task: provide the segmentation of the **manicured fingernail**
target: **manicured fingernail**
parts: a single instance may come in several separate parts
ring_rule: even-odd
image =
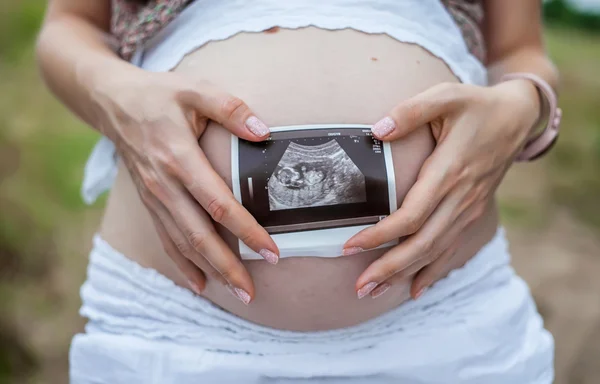
[[[415,300],[419,299],[424,293],[427,289],[425,286],[424,288],[422,288],[417,292],[415,296]]]
[[[274,265],[278,263],[279,259],[278,255],[267,249],[260,249],[259,253],[267,262]]]
[[[344,248],[342,251],[342,255],[345,256],[353,255],[364,251],[364,249],[360,247],[350,247],[348,248]]]
[[[245,124],[248,129],[255,135],[259,137],[263,137],[269,135],[270,131],[266,124],[265,124],[255,116],[251,116],[246,120]]]
[[[369,294],[372,290],[376,288],[378,284],[375,282],[370,282],[366,284],[357,291],[357,295],[358,299],[361,299]]]
[[[190,280],[188,280],[188,283],[190,287],[195,294],[199,295],[201,294],[201,290],[199,286],[199,285],[194,282]]]
[[[392,286],[388,283],[385,283],[381,284],[371,292],[371,297],[374,299],[384,294]]]
[[[375,136],[380,137],[384,137],[391,133],[396,127],[393,119],[389,117],[386,117],[376,123],[372,126],[372,131]]]
[[[250,295],[244,290],[240,288],[234,287],[231,285],[227,285],[227,287],[231,294],[241,301],[245,304],[247,305],[250,303],[251,299]]]

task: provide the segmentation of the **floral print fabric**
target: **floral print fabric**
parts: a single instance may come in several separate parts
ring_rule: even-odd
[[[111,32],[118,39],[120,56],[127,60],[131,58],[136,49],[157,33],[180,13],[192,0],[151,0],[144,4],[126,0],[112,0],[112,15]],[[441,0],[461,30],[466,43],[473,55],[484,63],[485,57],[485,45],[480,26],[484,16],[480,0]]]

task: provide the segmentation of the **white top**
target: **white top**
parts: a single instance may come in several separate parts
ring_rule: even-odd
[[[222,0],[218,1],[198,0],[192,3],[171,23],[144,46],[139,47],[132,61],[140,67],[149,71],[164,72],[173,69],[185,55],[211,41],[222,40],[241,32],[259,32],[277,26],[290,29],[311,26],[332,30],[350,28],[367,33],[384,33],[400,41],[417,44],[443,60],[460,80],[465,83],[484,85],[487,80],[485,68],[470,52],[457,25],[439,0],[327,0]],[[82,196],[86,203],[90,204],[111,187],[116,175],[116,154],[114,144],[104,137],[95,147],[86,165],[82,189]]]

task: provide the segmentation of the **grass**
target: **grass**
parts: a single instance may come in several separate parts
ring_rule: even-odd
[[[88,210],[80,200],[79,191],[85,159],[99,135],[71,116],[44,88],[35,69],[32,51],[35,36],[43,15],[44,2],[39,0],[0,1],[0,164],[0,372],[0,383],[8,382],[45,366],[52,366],[58,354],[63,365],[70,336],[77,323],[77,289],[86,261],[78,255],[83,246],[76,240]],[[534,228],[546,221],[548,204],[563,206],[589,225],[600,228],[600,71],[600,38],[572,30],[552,28],[547,33],[549,51],[562,73],[561,104],[564,110],[563,127],[559,144],[528,179],[530,184],[542,182],[543,188],[533,199],[503,198],[501,205],[502,215],[508,224]],[[72,247],[66,239],[74,239],[78,246]],[[527,189],[532,185],[522,184],[518,188]],[[22,334],[24,327],[30,331]]]
[[[19,62],[20,56],[31,46],[31,42],[34,40],[43,19],[46,1],[37,0],[22,0],[18,1],[0,0],[0,57],[2,62],[14,64]]]
[[[532,168],[528,165],[516,165],[516,171],[522,173],[530,172],[529,180],[518,180],[519,188],[525,190],[539,184],[543,184],[543,190],[531,198],[523,200],[514,197],[515,193],[501,200],[501,214],[507,224],[529,227],[542,225],[548,218],[547,212],[558,206],[565,208],[585,224],[600,229],[600,78],[598,68],[600,61],[600,40],[598,36],[563,27],[555,27],[546,29],[546,37],[548,52],[561,72],[560,105],[564,111],[559,141],[550,153]]]
[[[557,65],[561,70],[561,92],[560,103],[564,111],[560,141],[548,158],[550,188],[549,193],[555,202],[569,208],[583,221],[596,227],[600,227],[600,76],[598,69],[600,64],[600,38],[567,29],[548,30],[548,48]]]
[[[0,0],[0,164],[0,304],[0,383],[25,382],[49,383],[49,378],[35,375],[52,376],[52,382],[66,382],[66,361],[69,342],[73,332],[82,327],[77,315],[79,300],[77,294],[84,273],[85,261],[82,241],[67,240],[77,237],[87,211],[79,196],[79,187],[86,158],[99,135],[71,116],[44,88],[34,65],[33,44],[43,16],[45,2],[37,0],[10,1]]]

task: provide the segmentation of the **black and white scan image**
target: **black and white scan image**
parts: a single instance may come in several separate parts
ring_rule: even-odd
[[[332,139],[324,144],[309,146],[291,142],[282,157],[269,180],[268,184],[269,206],[271,211],[341,204],[361,203],[367,200],[366,193],[365,176],[336,140]]]
[[[250,142],[236,138],[232,139],[232,178],[234,193],[241,203],[270,234],[287,234],[311,231],[337,229],[375,224],[395,210],[395,184],[390,153],[385,144],[373,137],[369,126],[349,125],[331,125],[273,127],[270,139],[262,142]]]

